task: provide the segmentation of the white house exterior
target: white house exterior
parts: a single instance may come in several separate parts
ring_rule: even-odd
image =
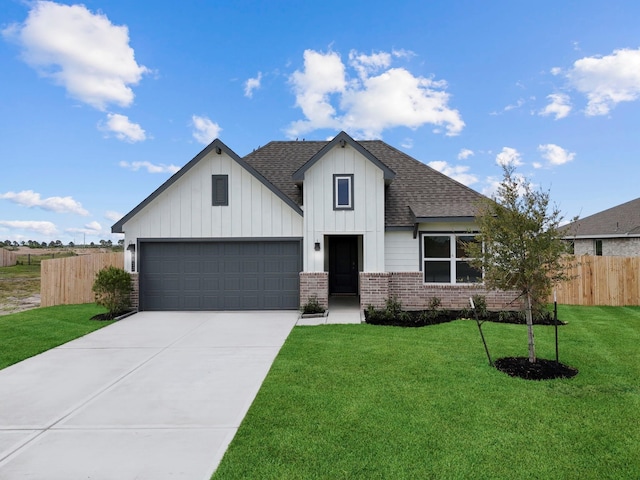
[[[355,141],[343,131],[330,142],[272,142],[242,158],[217,139],[111,228],[125,235],[125,268],[134,275],[141,310],[294,309],[314,297],[326,306],[331,295],[358,295],[362,307],[383,305],[386,299],[395,295],[407,308],[424,308],[437,296],[445,307],[463,307],[473,293],[486,295],[490,306],[505,309],[513,299],[509,294],[486,291],[465,259],[461,241],[473,238],[475,204],[482,196],[381,141]]]

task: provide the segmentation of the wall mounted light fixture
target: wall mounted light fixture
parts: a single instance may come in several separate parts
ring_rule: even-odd
[[[339,143],[341,147],[341,148],[345,148],[346,146],[346,142],[347,144],[346,140],[342,139],[341,139]]]
[[[314,250],[317,252],[319,252],[321,248],[320,242],[316,241],[314,246]]]
[[[223,152],[222,151],[221,147],[216,147],[216,149],[215,150],[218,155],[219,155]]]

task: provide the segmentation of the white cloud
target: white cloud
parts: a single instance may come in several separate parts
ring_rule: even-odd
[[[570,112],[572,108],[570,103],[570,99],[568,95],[561,93],[557,93],[555,94],[551,94],[546,97],[551,101],[539,114],[543,116],[551,115],[555,115],[556,120],[567,117]]]
[[[69,228],[65,230],[68,233],[82,233],[88,235],[93,235],[98,236],[107,234],[110,232],[103,230],[103,229],[100,223],[96,221],[92,221],[84,226],[83,228]]]
[[[4,36],[17,42],[22,48],[22,59],[41,75],[64,87],[70,96],[101,110],[112,103],[125,107],[133,102],[134,94],[130,86],[137,85],[148,69],[136,62],[133,49],[129,45],[128,27],[115,25],[102,13],[94,14],[83,5],[64,5],[49,1],[36,1],[23,24],[14,24],[2,31]]]
[[[297,121],[292,124],[288,132],[291,137],[320,128],[339,128],[339,123],[334,117],[336,112],[329,100],[329,94],[344,92],[346,88],[346,80],[345,67],[337,53],[331,52],[324,54],[310,50],[304,50],[304,72],[295,71],[290,78],[290,82],[293,84],[296,97],[296,106],[300,107],[307,120]]]
[[[384,52],[374,53],[370,55],[363,54],[353,50],[349,54],[349,64],[357,71],[360,78],[365,79],[370,75],[382,69],[390,66],[392,58],[390,53]]]
[[[51,222],[47,221],[0,221],[0,226],[2,226],[14,230],[24,230],[37,233],[48,236],[57,234],[57,229],[55,225]]]
[[[105,218],[111,221],[116,222],[120,220],[124,215],[123,213],[112,211],[108,211],[104,214]]]
[[[202,116],[192,115],[192,125],[195,129],[192,133],[193,137],[200,143],[207,145],[217,138],[218,138],[222,128],[216,123],[212,122],[209,118]]]
[[[366,55],[352,51],[349,55],[349,64],[356,74],[352,79],[347,75],[347,68],[338,54],[334,52],[323,53],[307,49],[304,53],[304,68],[293,73],[290,78],[296,97],[296,106],[300,107],[306,119],[292,122],[287,132],[290,137],[297,137],[307,132],[323,128],[349,130],[353,135],[371,138],[379,137],[384,130],[400,126],[414,129],[426,124],[444,127],[447,135],[458,135],[465,125],[458,111],[448,108],[449,94],[445,92],[446,82],[413,75],[404,68],[389,68],[394,57],[408,56],[407,52],[395,51],[391,54],[382,52]]]
[[[401,147],[407,149],[412,149],[414,145],[413,139],[411,138],[405,138],[401,143]]]
[[[89,212],[83,208],[81,204],[69,196],[65,197],[55,197],[41,198],[41,195],[31,190],[16,192],[11,191],[0,195],[0,199],[4,199],[9,200],[19,205],[31,208],[36,207],[49,211],[60,213],[72,213],[84,216],[89,215]]]
[[[496,156],[496,163],[501,166],[505,166],[510,165],[517,166],[524,165],[521,159],[521,155],[516,149],[509,147],[503,147],[502,151]]]
[[[446,161],[433,161],[428,163],[428,166],[442,173],[467,186],[476,183],[479,179],[474,175],[468,172],[470,167],[458,165],[458,166],[449,165]]]
[[[107,116],[107,121],[105,125],[101,125],[101,129],[106,132],[113,132],[118,139],[133,143],[146,140],[146,134],[139,124],[130,122],[129,118],[125,115],[109,113]]]
[[[254,78],[249,78],[245,83],[245,88],[244,95],[249,98],[252,98],[254,90],[259,89],[261,86],[262,73],[258,71],[258,76]]]
[[[587,96],[588,102],[585,112],[587,116],[605,115],[620,102],[637,100],[640,96],[640,49],[620,49],[607,56],[599,56],[587,57],[577,60],[566,74],[571,85],[577,90]]]
[[[538,151],[541,152],[543,158],[548,161],[552,165],[562,165],[571,161],[574,159],[576,154],[568,151],[557,145],[553,144],[538,145]]]
[[[456,157],[460,160],[464,160],[474,155],[474,153],[471,149],[462,148]]]
[[[550,71],[552,75],[556,76],[561,74],[562,73],[562,69],[559,67],[553,67]]]
[[[526,100],[522,98],[519,98],[515,104],[510,104],[504,107],[504,111],[508,111],[520,108],[522,106],[526,103]]]
[[[156,164],[146,161],[130,162],[122,161],[118,163],[120,167],[128,169],[132,171],[137,171],[141,169],[146,169],[148,173],[169,173],[173,174],[182,168],[175,165]]]

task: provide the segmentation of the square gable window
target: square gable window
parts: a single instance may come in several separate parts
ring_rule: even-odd
[[[343,174],[339,175],[334,175],[334,210],[353,210],[353,200],[354,196],[353,191],[353,174]]]

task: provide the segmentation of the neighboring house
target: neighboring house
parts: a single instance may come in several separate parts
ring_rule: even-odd
[[[514,296],[503,292],[488,292],[478,281],[481,275],[468,264],[461,241],[473,241],[475,207],[483,196],[381,141],[356,141],[343,132],[330,141],[274,141],[242,158],[217,139],[111,228],[114,233],[125,233],[125,265],[138,285],[140,310],[195,310],[296,309],[314,296],[326,307],[330,295],[359,295],[361,307],[382,306],[388,297],[396,297],[409,309],[426,308],[434,296],[440,299],[444,308],[467,307],[470,295],[486,294],[488,306],[507,309]]]
[[[640,198],[633,200],[576,221],[563,227],[566,240],[573,241],[574,255],[621,256],[640,256]]]

